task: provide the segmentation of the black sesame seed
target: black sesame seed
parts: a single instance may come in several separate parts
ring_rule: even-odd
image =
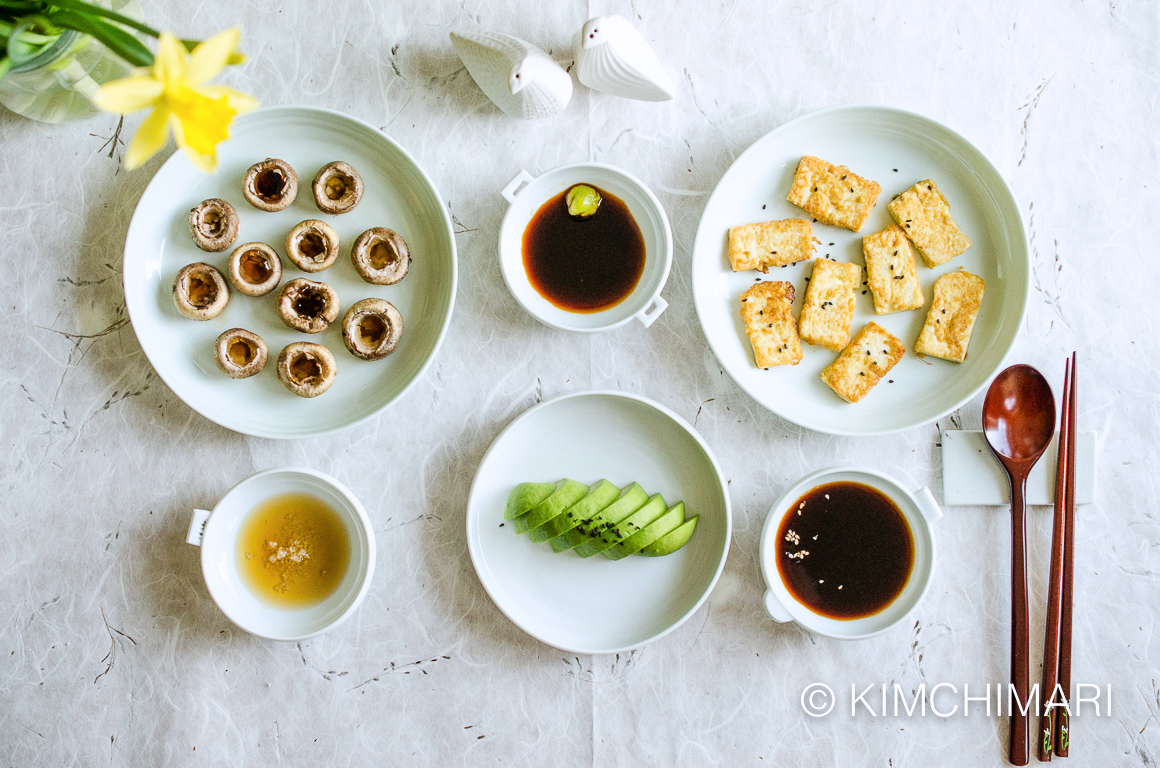
[[[894,380],[888,380],[888,383],[894,383]]]
[[[764,210],[766,209],[766,205],[763,205],[762,208]]]
[[[892,170],[897,173],[898,171],[898,169],[896,168]]]

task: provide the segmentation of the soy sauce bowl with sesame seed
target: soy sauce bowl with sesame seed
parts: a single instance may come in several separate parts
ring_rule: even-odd
[[[760,544],[760,561],[767,588],[763,598],[766,610],[777,623],[794,622],[814,633],[842,640],[866,639],[884,632],[904,621],[923,599],[933,578],[936,551],[933,525],[943,514],[927,487],[911,492],[896,479],[870,468],[838,467],[816,471],[789,488],[774,504],[764,524]]]

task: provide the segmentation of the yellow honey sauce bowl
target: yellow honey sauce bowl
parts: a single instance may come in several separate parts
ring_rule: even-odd
[[[376,551],[374,532],[365,509],[349,489],[330,476],[309,468],[276,468],[257,473],[240,482],[224,495],[211,511],[194,509],[186,542],[200,547],[202,573],[211,598],[227,617],[240,628],[256,636],[276,641],[298,641],[324,633],[338,626],[356,611],[368,590],[375,567]],[[334,513],[345,536],[344,544],[349,554],[345,572],[330,592],[315,602],[301,607],[288,607],[261,596],[247,582],[239,555],[239,539],[247,521],[263,504],[287,495],[303,495],[319,502]]]

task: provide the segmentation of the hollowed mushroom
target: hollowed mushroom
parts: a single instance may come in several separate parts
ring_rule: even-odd
[[[268,359],[267,345],[261,337],[251,331],[241,328],[233,328],[222,333],[215,342],[215,360],[218,368],[230,378],[241,379],[253,376],[262,371]]]
[[[336,319],[339,309],[339,299],[337,293],[327,284],[297,277],[284,285],[279,296],[278,311],[283,321],[288,327],[306,333],[315,334],[324,330]]]
[[[390,285],[401,281],[407,273],[411,259],[409,247],[404,239],[393,230],[383,227],[376,227],[363,232],[354,242],[351,252],[352,264],[360,276],[368,283],[380,285]]]
[[[301,270],[310,273],[321,272],[333,264],[339,254],[339,238],[335,230],[325,222],[311,219],[302,221],[291,230],[286,239],[286,249],[288,258]]]
[[[338,215],[350,211],[359,203],[364,189],[362,179],[352,166],[342,161],[335,161],[323,166],[317,173],[312,182],[313,193],[317,207],[325,213]]]
[[[352,305],[345,314],[342,324],[343,341],[348,350],[358,358],[371,361],[381,359],[391,354],[397,348],[403,332],[403,319],[396,307],[386,300],[378,298],[368,298],[359,301]]]
[[[295,342],[284,348],[278,358],[276,367],[279,379],[289,391],[301,397],[311,398],[322,394],[333,384],[336,374],[336,362],[331,352],[324,346],[310,342]]]
[[[179,271],[174,281],[172,292],[175,307],[182,315],[190,319],[202,321],[213,319],[223,312],[229,300],[229,291],[225,280],[219,271],[209,264],[198,262],[186,266]]]
[[[209,252],[220,252],[232,246],[239,234],[239,220],[236,212],[230,203],[217,198],[204,201],[191,210],[189,217],[189,228],[194,242],[201,250]]]
[[[280,282],[282,274],[282,265],[279,255],[269,246],[258,241],[241,245],[231,253],[228,266],[228,277],[234,288],[245,295],[254,297],[263,296],[274,290]]]
[[[247,201],[254,207],[264,211],[274,212],[283,210],[293,203],[298,190],[298,178],[296,173],[288,163],[280,159],[269,158],[252,166],[246,172],[243,183],[243,193]]]

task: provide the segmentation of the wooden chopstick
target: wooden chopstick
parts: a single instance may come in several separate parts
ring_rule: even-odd
[[[1070,361],[1065,361],[1065,371],[1057,454],[1057,474],[1055,496],[1044,649],[1042,697],[1045,703],[1049,701],[1056,687],[1058,673],[1060,613],[1066,496],[1065,492],[1068,458],[1067,426],[1070,391]],[[1055,708],[1045,708],[1041,717],[1038,744],[1038,758],[1042,763],[1052,760],[1055,728]]]
[[[1073,351],[1071,360],[1070,383],[1070,397],[1067,408],[1068,464],[1065,479],[1066,504],[1065,508],[1064,543],[1059,632],[1059,662],[1058,683],[1070,698],[1071,687],[1072,623],[1075,536],[1075,476],[1074,465],[1077,413],[1076,355]],[[1067,758],[1070,742],[1070,717],[1065,709],[1060,708],[1056,716],[1054,741],[1055,755]]]
[[[1057,474],[1055,490],[1054,510],[1044,648],[1042,696],[1045,704],[1050,701],[1057,683],[1059,648],[1060,613],[1066,496],[1066,479],[1068,460],[1068,413],[1070,394],[1070,359],[1065,364],[1065,371],[1057,452]],[[1052,758],[1055,729],[1055,708],[1045,708],[1041,717],[1037,753],[1039,761],[1048,763]]]

